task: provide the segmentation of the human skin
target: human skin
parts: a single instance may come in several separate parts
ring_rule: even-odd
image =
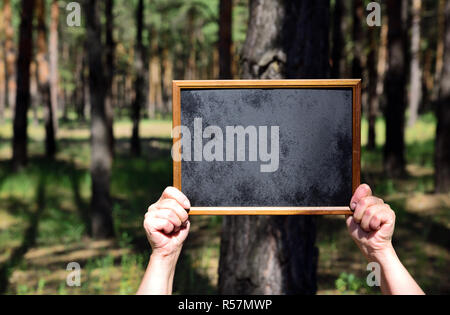
[[[186,196],[177,189],[172,187],[168,187],[164,191],[160,199],[149,207],[144,220],[144,227],[147,237],[152,249],[150,260],[137,294],[154,295],[152,294],[165,295],[172,293],[172,287],[176,264],[184,242],[189,232],[190,224],[187,211],[190,207],[190,203]]]
[[[363,184],[358,187],[353,196],[350,203],[350,207],[354,212],[352,216],[346,216],[346,222],[349,233],[363,254],[369,262],[375,262],[379,264],[381,271],[380,287],[383,294],[396,295],[420,295],[425,294],[400,261],[392,245],[392,237],[395,226],[395,214],[391,207],[381,199],[372,195],[372,190],[367,184]]]
[[[346,216],[346,222],[349,233],[363,254],[369,262],[375,262],[380,265],[381,273],[380,287],[383,294],[419,295],[424,293],[400,261],[392,245],[392,237],[395,225],[395,213],[383,200],[372,195],[372,190],[368,185],[364,184],[357,188],[350,202],[350,207],[354,212],[352,216]],[[139,288],[137,294],[171,294],[176,264],[184,242],[189,232],[190,224],[188,217],[188,211],[190,207],[190,202],[184,194],[174,187],[167,187],[157,202],[149,207],[145,215],[144,226],[152,251],[147,269]]]

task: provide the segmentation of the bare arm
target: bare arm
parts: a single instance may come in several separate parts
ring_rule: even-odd
[[[392,237],[395,225],[395,214],[387,203],[386,204],[379,198],[372,196],[372,192],[369,186],[364,184],[359,187],[355,192],[350,205],[354,212],[353,216],[348,216],[346,220],[347,226],[350,234],[358,246],[369,262],[375,262],[379,263],[381,270],[381,290],[383,294],[404,295],[414,295],[425,294],[403,265],[397,256],[392,244]]]
[[[172,187],[168,187],[163,193],[160,199],[154,204],[150,206],[145,216],[144,227],[150,244],[152,248],[152,253],[150,257],[149,263],[139,288],[136,294],[143,295],[166,295],[172,293],[172,287],[176,264],[184,242],[189,232],[190,224],[186,210],[190,208],[189,200],[178,190]]]

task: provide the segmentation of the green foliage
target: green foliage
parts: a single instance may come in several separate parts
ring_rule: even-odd
[[[345,272],[343,272],[335,282],[336,289],[342,293],[357,293],[360,288],[362,287],[364,282],[353,274],[349,274]]]
[[[170,155],[170,137],[158,133],[157,145],[148,147],[141,158],[131,158],[121,142],[127,142],[127,138],[120,135],[112,173],[111,184],[116,240],[108,245],[88,245],[90,184],[89,163],[90,155],[87,125],[69,121],[61,124],[61,134],[70,129],[69,136],[60,141],[60,151],[55,162],[42,158],[43,144],[38,129],[32,129],[30,147],[31,158],[29,166],[21,172],[13,173],[6,157],[0,163],[0,259],[7,262],[16,248],[24,245],[24,235],[39,212],[34,249],[43,251],[38,260],[23,257],[10,265],[8,276],[18,272],[25,276],[18,282],[10,283],[7,293],[34,294],[134,294],[138,287],[150,253],[142,226],[143,217],[148,206],[158,198],[163,188],[171,184],[172,170]],[[448,230],[442,227],[448,220],[448,211],[442,210],[430,216],[425,213],[419,215],[408,211],[405,198],[413,193],[427,193],[432,187],[431,166],[434,120],[424,115],[417,124],[420,131],[407,129],[407,157],[409,166],[420,167],[424,175],[412,175],[406,179],[386,179],[380,168],[382,161],[381,144],[373,153],[362,148],[363,179],[373,186],[376,194],[386,198],[397,215],[396,248],[401,256],[411,258],[405,262],[423,286],[433,292],[443,292],[444,288],[438,287],[448,262],[447,252],[440,247]],[[222,216],[192,217],[193,229],[178,263],[174,286],[176,294],[198,293],[211,294],[217,292],[217,274]],[[368,289],[364,283],[362,268],[352,266],[363,260],[345,230],[345,224],[335,217],[320,218],[317,244],[320,249],[319,268],[326,268],[327,280],[319,283],[319,290],[334,289],[345,294],[378,293],[378,288]],[[65,272],[56,280],[49,275],[61,273],[68,258],[73,256],[82,265],[82,278],[81,287],[68,287],[65,283]],[[140,125],[145,129],[152,125],[158,131],[171,123],[145,120]],[[130,120],[116,120],[115,124],[120,129],[131,129]],[[0,134],[5,138],[9,138],[9,127],[0,126]],[[433,247],[436,256],[431,256],[427,247],[431,241]],[[383,127],[385,123],[381,120],[376,123]],[[430,278],[428,270],[435,270]]]
[[[122,256],[121,263],[121,276],[119,293],[122,295],[134,294],[137,290],[141,280],[147,257],[138,254],[136,255],[126,255]]]

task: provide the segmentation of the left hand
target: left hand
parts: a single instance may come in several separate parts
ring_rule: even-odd
[[[148,239],[153,251],[151,254],[163,257],[177,256],[181,250],[183,244],[189,232],[190,224],[187,211],[190,207],[189,201],[183,193],[174,187],[167,187],[158,201],[150,206],[145,216],[144,226]]]
[[[352,216],[347,216],[346,221],[349,233],[363,253],[367,258],[371,260],[383,253],[392,249],[392,237],[395,225],[395,214],[388,204],[385,204],[383,200],[372,195],[372,190],[368,185],[364,184],[358,187],[354,194],[350,203],[350,207],[354,212]]]

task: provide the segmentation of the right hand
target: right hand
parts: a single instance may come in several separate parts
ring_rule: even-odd
[[[376,259],[378,255],[393,249],[392,244],[392,237],[395,225],[395,214],[388,204],[385,204],[383,200],[372,195],[372,190],[366,183],[358,187],[353,196],[350,203],[350,207],[354,212],[352,216],[347,216],[346,221],[349,233],[363,253],[369,260]]]
[[[152,255],[159,255],[163,257],[178,255],[189,232],[190,224],[188,217],[188,212],[185,210],[190,210],[190,203],[187,197],[180,191],[173,187],[167,187],[158,201],[150,206],[145,216],[144,225],[148,240],[152,248]]]

